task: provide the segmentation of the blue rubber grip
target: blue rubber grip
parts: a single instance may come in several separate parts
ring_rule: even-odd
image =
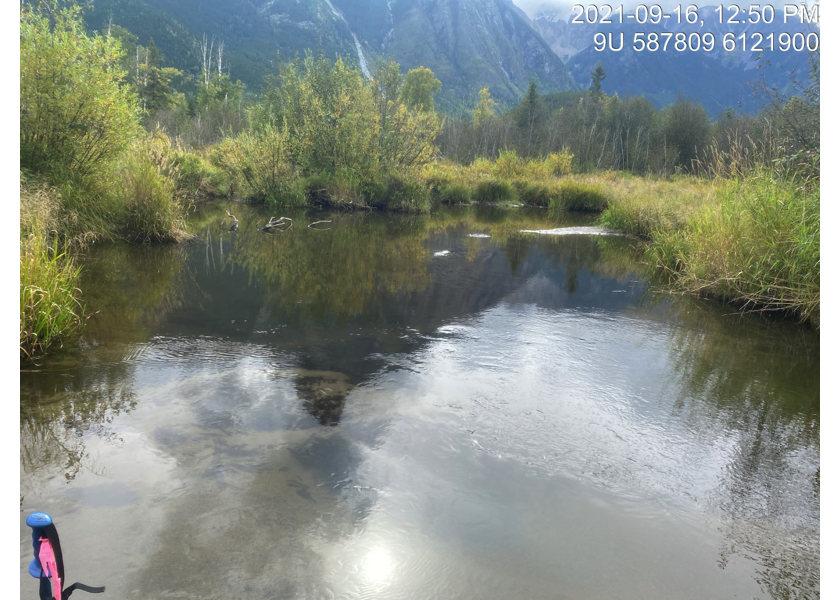
[[[42,570],[39,557],[40,546],[41,544],[40,539],[43,534],[43,528],[53,523],[51,516],[49,514],[41,512],[36,512],[29,515],[26,520],[26,524],[33,529],[32,534],[34,558],[30,563],[29,568],[29,574],[38,579],[42,576]]]

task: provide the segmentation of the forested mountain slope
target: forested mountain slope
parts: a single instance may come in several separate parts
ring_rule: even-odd
[[[480,88],[488,86],[493,97],[503,104],[512,104],[522,96],[531,78],[536,76],[541,92],[563,91],[578,88],[561,61],[529,23],[527,17],[508,0],[97,0],[85,15],[90,28],[103,31],[111,24],[129,29],[144,46],[152,36],[168,64],[196,74],[200,69],[203,37],[215,41],[215,50],[223,43],[223,69],[255,89],[267,74],[276,72],[276,63],[310,51],[332,57],[339,55],[372,70],[381,58],[394,58],[405,71],[422,65],[431,69],[444,85],[437,105],[452,112],[474,105]]]

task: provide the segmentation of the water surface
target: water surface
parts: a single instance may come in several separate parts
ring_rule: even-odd
[[[52,513],[62,536],[68,580],[106,586],[111,598],[641,598],[817,598],[819,594],[819,339],[800,327],[755,316],[741,317],[721,303],[663,295],[640,266],[637,242],[594,228],[594,218],[537,211],[466,208],[413,217],[366,213],[283,213],[295,219],[291,230],[266,235],[255,230],[273,215],[260,208],[236,206],[239,232],[220,229],[225,207],[215,206],[193,215],[191,225],[207,242],[167,247],[103,246],[85,256],[82,285],[90,318],[81,341],[21,372],[21,598],[30,598],[38,586],[25,571],[32,552],[24,516],[35,509]]]

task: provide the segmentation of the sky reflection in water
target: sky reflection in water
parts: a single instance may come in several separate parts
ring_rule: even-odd
[[[521,230],[591,226],[591,217],[459,208],[428,217],[338,214],[324,233],[305,229],[312,215],[296,214],[293,231],[271,236],[254,230],[267,215],[254,208],[236,207],[243,227],[233,235],[217,230],[224,208],[204,211],[193,223],[209,244],[164,248],[102,248],[87,257],[82,284],[92,318],[79,347],[70,348],[21,376],[21,511],[47,510],[61,529],[70,579],[105,585],[114,597],[288,598],[602,598],[817,597],[819,593],[819,338],[794,326],[728,315],[733,310],[711,302],[657,296],[639,265],[633,241],[613,236],[520,234]],[[21,598],[29,598],[37,585],[25,572],[32,546],[21,524]]]

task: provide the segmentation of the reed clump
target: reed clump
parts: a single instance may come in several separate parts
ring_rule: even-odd
[[[555,184],[556,192],[549,203],[550,208],[578,211],[587,211],[600,212],[606,209],[609,203],[609,194],[607,190],[602,184],[584,181],[565,180]]]
[[[80,270],[65,253],[66,244],[61,244],[55,231],[60,211],[60,203],[56,191],[43,184],[28,182],[22,178],[20,188],[20,324],[20,359],[35,357],[44,353],[49,348],[76,334],[82,326],[83,310],[77,285]]]
[[[517,193],[519,200],[523,205],[537,207],[548,207],[551,202],[557,197],[557,190],[555,186],[548,182],[542,181],[533,181],[521,179],[512,182]]]
[[[430,192],[426,185],[409,177],[402,177],[395,174],[388,178],[386,182],[376,187],[370,195],[369,202],[370,206],[400,212],[410,212],[417,213],[430,212]]]
[[[819,183],[805,187],[778,178],[767,172],[757,171],[752,177],[725,181],[718,184],[713,200],[695,212],[684,226],[677,228],[659,228],[653,232],[648,252],[651,261],[667,270],[674,285],[691,292],[715,296],[743,305],[746,309],[784,311],[795,315],[802,321],[819,322],[820,255]]]
[[[519,157],[515,150],[502,150],[494,161],[481,156],[473,162],[465,165],[444,161],[426,164],[419,177],[428,187],[433,201],[448,204],[463,204],[474,202],[497,204],[521,203],[528,206],[568,208],[572,210],[601,210],[604,204],[601,191],[579,186],[563,181],[570,175],[573,155],[566,151],[551,154],[541,159]],[[598,202],[593,200],[599,195]]]
[[[518,198],[514,187],[509,181],[498,179],[485,179],[478,182],[472,191],[471,197],[476,201],[490,203],[494,204],[502,202],[515,202]]]
[[[469,185],[461,182],[453,181],[451,182],[446,182],[441,188],[437,195],[439,201],[444,204],[458,205],[459,204],[470,204],[473,192]]]
[[[185,235],[185,218],[190,201],[187,196],[177,194],[184,181],[176,158],[177,152],[164,134],[156,134],[136,143],[121,161],[117,188],[114,193],[117,199],[121,213],[117,225],[123,237],[131,241],[142,242],[165,242],[180,241]]]
[[[77,283],[80,270],[60,247],[57,239],[50,245],[40,236],[33,233],[21,241],[20,268],[20,353],[21,359],[34,357],[44,353],[51,347],[73,336],[82,327],[83,307],[80,301]]]

